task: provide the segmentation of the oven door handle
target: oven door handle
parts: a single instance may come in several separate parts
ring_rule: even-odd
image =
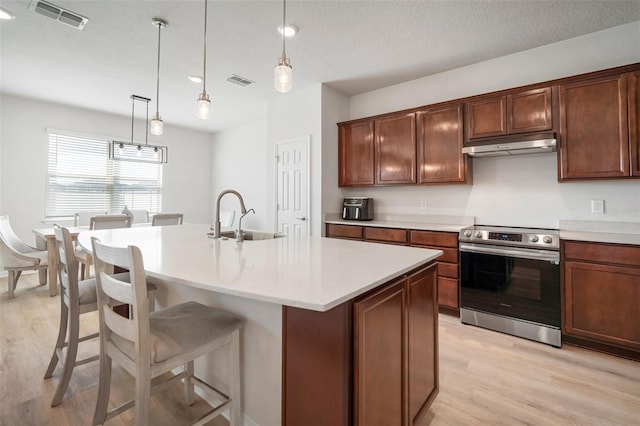
[[[464,243],[462,243],[458,246],[461,252],[466,252],[486,254],[492,254],[510,257],[527,259],[548,261],[554,264],[559,264],[559,253],[545,250],[532,250],[513,248],[504,248],[493,246],[480,245]]]

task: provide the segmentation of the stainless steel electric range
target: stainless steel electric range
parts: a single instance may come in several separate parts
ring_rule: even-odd
[[[459,236],[461,297],[461,322],[514,335],[560,347],[561,343],[560,321],[561,315],[559,234],[558,230],[517,228],[475,225],[461,230]]]

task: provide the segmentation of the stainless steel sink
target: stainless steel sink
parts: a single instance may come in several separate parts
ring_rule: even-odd
[[[246,241],[249,241],[271,239],[280,238],[285,237],[285,235],[280,233],[269,232],[261,231],[243,230],[244,237],[242,238]],[[225,231],[220,233],[221,238],[236,239],[235,231]]]

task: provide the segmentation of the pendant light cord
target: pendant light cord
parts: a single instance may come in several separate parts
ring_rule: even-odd
[[[283,0],[283,15],[282,36],[282,46],[283,44],[282,58],[283,62],[286,58],[285,47],[285,39],[286,19],[286,0]]]
[[[206,93],[206,72],[207,58],[206,60],[207,54],[207,8],[208,0],[205,0],[204,23],[204,59],[203,82],[203,93]]]
[[[159,116],[159,87],[160,59],[160,42],[162,23],[157,23],[158,29],[158,41],[157,62],[157,82],[156,103],[156,116]]]

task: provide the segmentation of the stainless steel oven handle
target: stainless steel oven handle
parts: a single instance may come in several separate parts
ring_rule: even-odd
[[[493,246],[480,245],[464,243],[462,243],[458,246],[461,252],[466,252],[492,254],[517,258],[523,258],[527,259],[548,261],[555,264],[559,264],[560,257],[558,252],[542,250],[533,250],[514,248],[505,248]]]

